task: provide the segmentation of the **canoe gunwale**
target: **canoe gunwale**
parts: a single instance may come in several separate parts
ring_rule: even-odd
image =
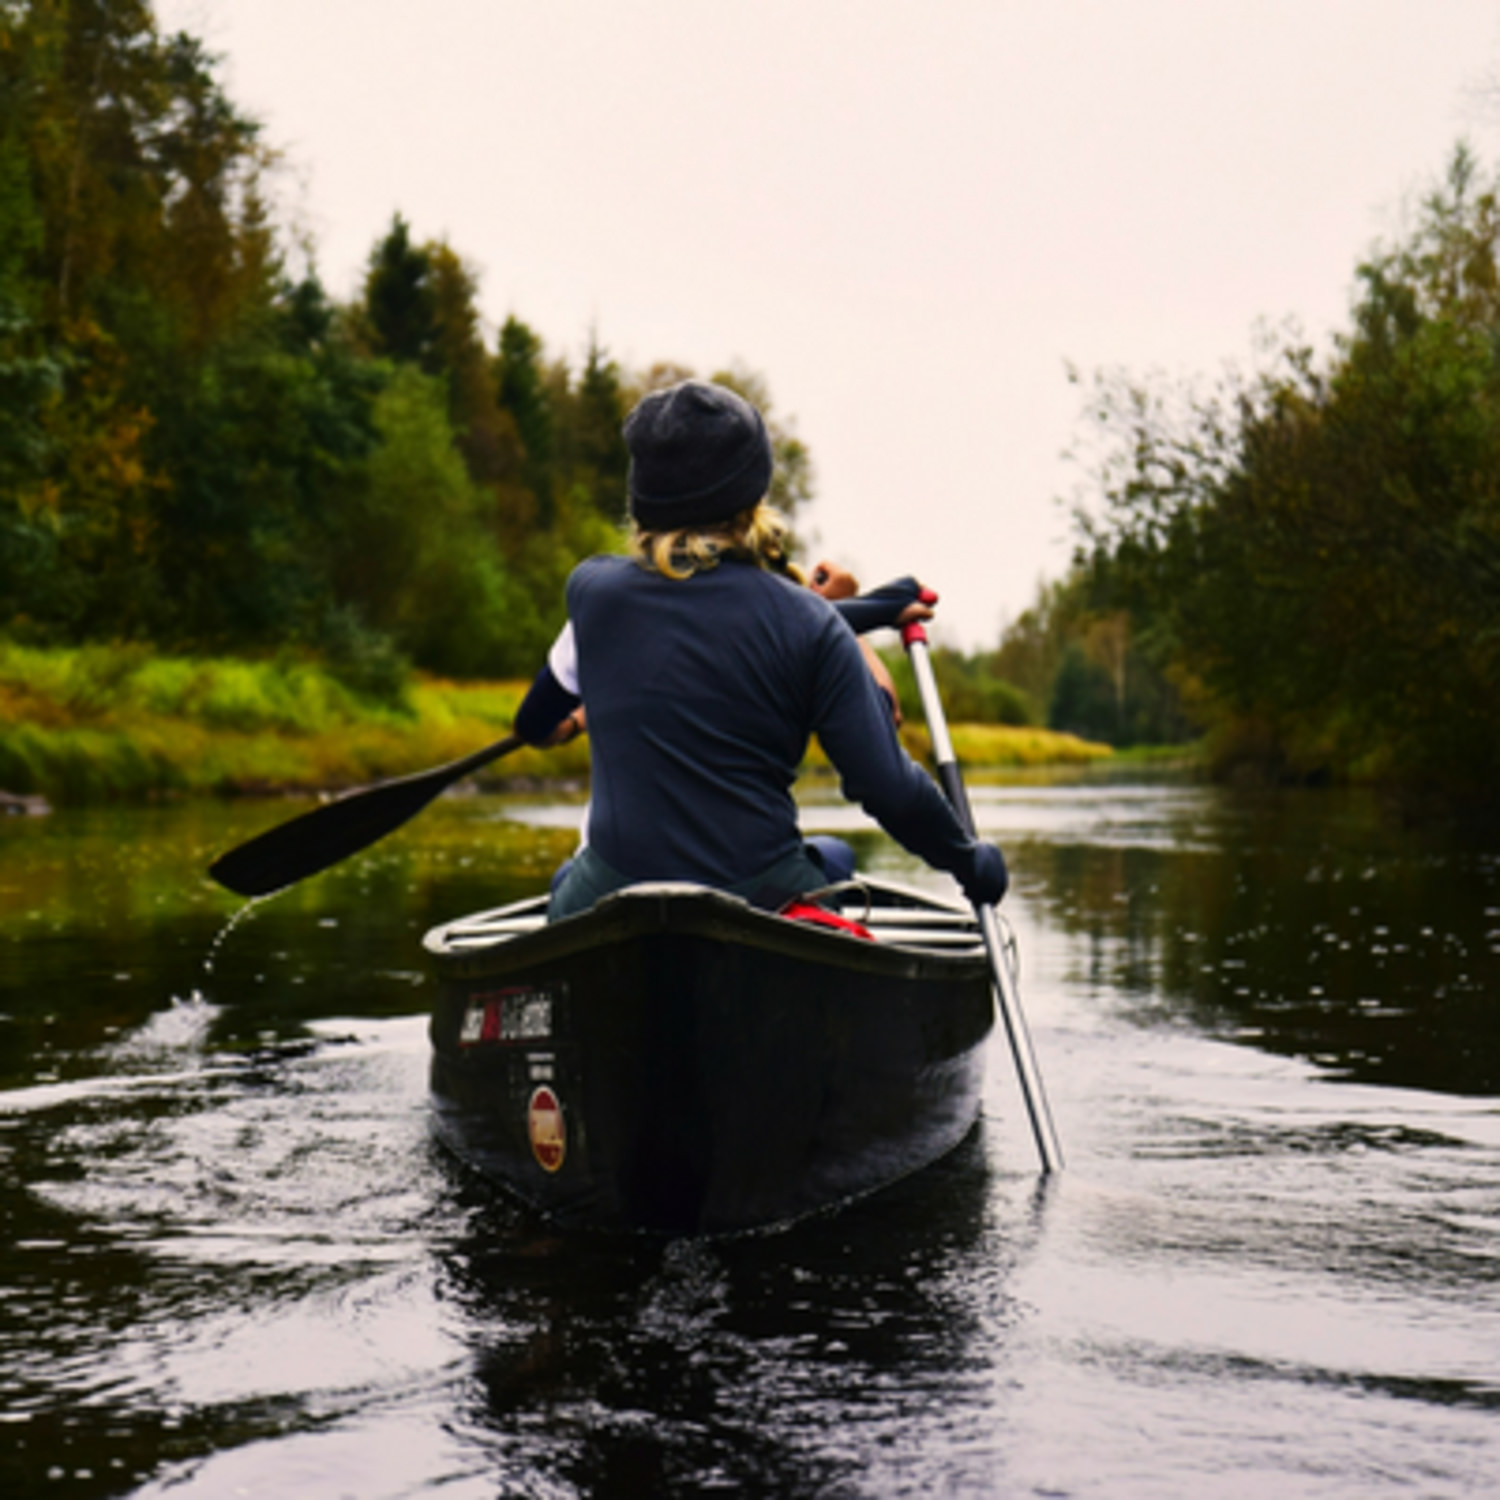
[[[656,933],[702,938],[848,971],[941,982],[959,979],[987,966],[978,932],[969,911],[894,883],[870,881],[871,894],[888,900],[881,914],[909,910],[916,916],[932,912],[952,919],[954,932],[974,931],[974,949],[960,951],[870,939],[764,912],[736,896],[687,883],[663,882],[635,885],[610,895],[585,912],[530,929],[495,930],[493,942],[485,942],[482,924],[545,909],[545,898],[532,898],[460,919],[427,932],[423,944],[443,975],[461,980],[518,964],[560,961],[584,952]]]

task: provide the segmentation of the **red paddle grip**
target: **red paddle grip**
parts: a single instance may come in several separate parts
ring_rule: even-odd
[[[904,646],[909,647],[913,643],[919,641],[926,644],[928,637],[921,621],[911,621],[902,627],[901,638]],[[924,586],[919,589],[918,602],[930,607],[937,603],[939,597],[936,591]]]

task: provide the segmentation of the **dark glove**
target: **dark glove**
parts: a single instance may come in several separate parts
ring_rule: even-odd
[[[967,874],[960,876],[960,882],[968,899],[978,904],[995,905],[1002,900],[1008,888],[1009,880],[1007,867],[1001,851],[996,845],[985,842],[977,842],[971,846],[972,863]]]

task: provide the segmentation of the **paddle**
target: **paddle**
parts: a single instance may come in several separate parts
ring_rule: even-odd
[[[513,734],[462,759],[425,771],[358,789],[270,829],[219,857],[207,871],[215,881],[237,894],[249,897],[266,895],[322,871],[373,844],[415,816],[450,785],[483,766],[512,752],[525,742]]]
[[[974,902],[974,912],[981,929],[1002,1017],[1045,1174],[1060,1170],[1062,1158],[1024,1018],[1014,975],[1004,953],[995,906]],[[926,631],[920,622],[913,621],[902,627],[902,639],[911,661],[931,738],[938,780],[962,826],[971,837],[976,837],[975,824],[950,737],[930,660]]]

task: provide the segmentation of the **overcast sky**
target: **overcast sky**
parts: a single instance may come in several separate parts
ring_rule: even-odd
[[[418,239],[443,237],[480,272],[482,310],[496,326],[512,311],[575,362],[594,330],[609,353],[631,368],[666,358],[706,372],[737,361],[759,371],[815,457],[819,494],[807,528],[869,585],[911,570],[941,590],[948,639],[984,646],[1066,566],[1071,540],[1065,497],[1079,476],[1061,455],[1079,432],[1079,394],[1065,368],[1210,373],[1249,354],[1255,323],[1295,318],[1320,345],[1345,321],[1355,265],[1465,137],[1491,161],[1498,119],[1481,97],[1500,60],[1500,8],[1491,0],[425,0],[157,0],[163,27],[193,31],[224,57],[228,91],[285,154],[287,200],[313,238],[320,273],[335,295],[353,294],[372,246],[399,210]]]

